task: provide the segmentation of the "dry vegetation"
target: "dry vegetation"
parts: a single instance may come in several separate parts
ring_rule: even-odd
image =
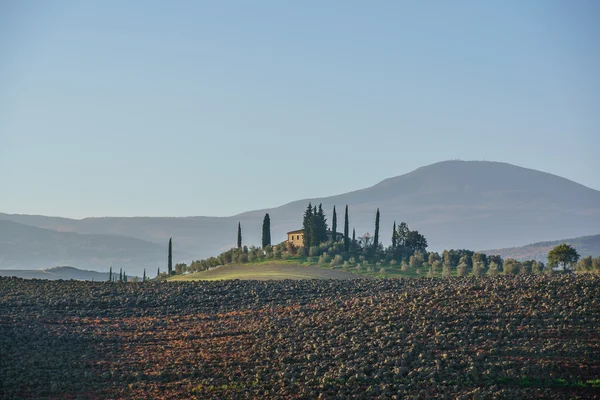
[[[286,398],[598,398],[600,380],[600,278],[594,275],[571,275],[395,280],[160,282],[120,284],[67,281],[40,281],[0,277],[0,398]]]

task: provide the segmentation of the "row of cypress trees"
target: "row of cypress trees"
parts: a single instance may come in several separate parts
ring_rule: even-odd
[[[270,217],[268,213],[266,213],[263,219],[262,230],[262,247],[263,249],[271,245],[270,221]],[[237,241],[237,248],[242,250],[242,239],[241,222],[238,222]]]

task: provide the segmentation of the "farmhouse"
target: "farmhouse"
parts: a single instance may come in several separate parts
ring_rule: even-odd
[[[287,233],[288,238],[287,241],[297,247],[301,247],[304,245],[303,238],[303,229],[295,230]],[[336,231],[336,236],[335,241],[339,241],[343,238],[343,234]],[[333,232],[329,229],[327,231],[328,240],[331,241],[333,237]]]

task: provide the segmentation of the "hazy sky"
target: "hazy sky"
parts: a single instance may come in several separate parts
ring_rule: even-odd
[[[600,2],[596,1],[342,1],[56,1],[0,0],[0,212],[40,214],[72,217],[148,215],[152,216],[229,215],[248,210],[275,206],[303,198],[336,194],[361,188],[434,162],[451,159],[503,161],[560,175],[600,190]]]

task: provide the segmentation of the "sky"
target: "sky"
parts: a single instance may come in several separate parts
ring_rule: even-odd
[[[384,179],[409,172],[421,166],[450,159],[502,161],[559,175],[600,191],[600,23],[600,2],[592,0],[422,1],[122,1],[0,0],[0,212],[49,215],[75,218],[109,216],[228,216],[245,211],[277,206],[299,199],[338,194],[371,186]]]

